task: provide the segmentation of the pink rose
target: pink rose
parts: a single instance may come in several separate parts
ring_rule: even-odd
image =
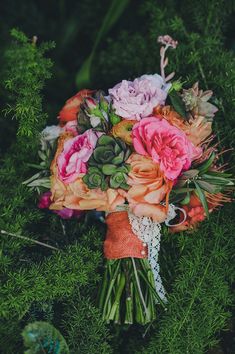
[[[116,110],[116,114],[126,119],[134,119],[139,120],[152,114],[154,107],[164,104],[167,96],[167,91],[171,84],[164,85],[164,82],[161,76],[157,74],[154,75],[144,75],[139,78],[136,78],[133,82],[124,80],[111,89],[109,89],[109,94],[113,102],[113,106]]]
[[[141,120],[139,123],[135,124],[132,131],[133,143],[136,152],[142,155],[150,156],[157,163],[159,163],[160,168],[168,179],[175,180],[180,175],[181,171],[189,169],[192,161],[200,156],[202,152],[201,148],[194,146],[187,138],[184,132],[169,124],[166,120],[154,117],[149,117]]]
[[[84,213],[83,211],[66,208],[64,208],[60,210],[53,210],[53,212],[60,216],[63,219],[69,219],[73,217],[78,218],[80,218]]]
[[[65,183],[68,184],[76,180],[81,173],[87,173],[87,162],[92,154],[97,142],[97,140],[100,134],[94,132],[91,128],[84,133],[68,140],[64,144],[63,151],[59,155],[57,159],[58,171],[58,175],[60,180]]]
[[[44,193],[40,196],[40,197],[38,205],[38,208],[43,209],[49,208],[49,207],[51,203],[51,195],[53,194],[49,191]]]
[[[78,135],[77,124],[77,120],[72,120],[74,121],[69,121],[64,125],[62,129],[64,132],[68,132],[73,133],[74,136]]]
[[[60,210],[52,210],[55,214],[59,215],[62,219],[69,219],[73,217],[80,218],[83,214],[84,213],[83,211],[66,208],[64,208]],[[49,207],[52,203],[51,198],[52,194],[51,191],[50,191],[43,193],[40,197],[39,204],[38,202],[38,207],[41,209],[48,209]]]

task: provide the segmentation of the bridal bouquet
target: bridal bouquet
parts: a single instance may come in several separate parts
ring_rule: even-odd
[[[213,118],[218,108],[208,101],[212,98],[212,91],[202,91],[196,82],[191,88],[188,83],[173,79],[174,73],[164,74],[169,59],[165,56],[168,48],[175,49],[178,43],[169,36],[159,36],[161,64],[161,74],[146,74],[131,81],[124,80],[106,92],[84,89],[68,100],[59,113],[59,122],[57,126],[46,127],[41,134],[40,171],[25,182],[28,186],[48,190],[40,196],[39,207],[48,209],[64,218],[79,217],[87,210],[105,211],[105,221],[107,225],[107,232],[104,244],[105,270],[99,296],[99,307],[105,320],[128,324],[135,323],[146,324],[156,319],[156,304],[166,305],[167,298],[160,274],[158,259],[162,224],[167,226],[172,232],[195,229],[214,210],[225,202],[231,201],[229,194],[234,184],[231,174],[224,172],[226,166],[220,163],[220,153],[212,131]]]

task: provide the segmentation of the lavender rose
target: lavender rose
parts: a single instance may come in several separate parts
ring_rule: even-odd
[[[157,74],[153,75],[144,75],[139,78],[137,78],[133,81],[124,80],[109,90],[109,95],[113,102],[113,106],[116,110],[116,114],[126,119],[132,119],[139,120],[152,114],[154,108],[158,105],[164,105],[167,96],[167,92],[170,87],[170,84],[165,84],[161,76]]]

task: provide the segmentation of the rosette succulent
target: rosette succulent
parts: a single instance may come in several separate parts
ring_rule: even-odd
[[[102,172],[96,167],[90,167],[87,172],[85,176],[83,178],[84,183],[91,189],[94,189],[99,188],[104,191],[105,190],[108,188],[108,184]]]
[[[102,135],[98,140],[96,146],[95,150],[94,150],[92,155],[88,162],[89,166],[94,166],[98,167],[102,170],[104,174],[110,175],[109,171],[113,171],[117,167],[121,166],[129,157],[131,152],[127,146],[121,139],[112,137],[107,135]]]
[[[194,118],[195,115],[199,115],[203,116],[209,120],[213,120],[212,119],[217,111],[217,107],[207,101],[212,97],[213,93],[211,90],[203,91],[204,90],[199,90],[198,82],[194,84],[192,88],[188,89],[184,89],[182,94],[181,96],[186,108],[186,111],[189,112],[191,117]]]
[[[127,177],[127,175],[129,171],[130,170],[129,165],[126,164],[118,168],[116,168],[115,172],[111,175],[109,183],[111,188],[115,188],[113,189],[119,188],[124,189],[128,189],[131,187],[126,183]]]
[[[83,177],[83,181],[87,184],[89,188],[100,188],[104,190],[110,187],[115,189],[118,188],[128,189],[128,185],[126,183],[127,175],[129,171],[129,165],[125,163],[131,153],[130,149],[127,146],[121,139],[112,137],[107,135],[103,135],[98,139],[96,147],[93,153],[88,162],[89,169],[87,175]]]

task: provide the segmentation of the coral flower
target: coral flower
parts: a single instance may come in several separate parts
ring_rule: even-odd
[[[159,203],[165,200],[168,205],[168,199],[172,186],[172,182],[166,179],[158,164],[154,163],[151,158],[136,154],[132,154],[127,161],[130,165],[131,168],[127,182],[131,187],[127,193],[127,199],[129,203],[130,210],[137,216],[150,216],[154,221],[161,222],[165,220],[167,213],[167,206],[161,205]]]
[[[149,117],[143,119],[134,126],[132,131],[133,143],[136,152],[142,155],[149,156],[153,159],[154,162],[159,163],[160,168],[168,179],[175,180],[183,170],[189,169],[192,161],[200,156],[202,151],[201,149],[194,146],[187,138],[184,132],[169,124],[166,120],[156,117]]]
[[[187,216],[186,220],[182,223],[180,225],[181,219],[179,223],[179,225],[173,226],[170,229],[171,232],[175,233],[196,228],[199,222],[202,222],[206,217],[205,211],[199,199],[196,195],[196,194],[192,193],[190,197],[190,200],[189,204],[182,206],[185,211]]]
[[[77,119],[77,116],[80,109],[80,106],[85,98],[90,96],[91,94],[95,92],[92,90],[84,89],[80,91],[75,95],[67,100],[65,104],[59,113],[59,118],[61,126],[62,125],[69,121],[73,121]]]
[[[190,200],[189,204],[182,206],[186,213],[187,217],[187,218],[182,224],[171,227],[170,230],[175,233],[178,232],[188,230],[192,230],[196,228],[200,222],[201,222],[206,219],[206,214],[201,202],[195,193],[191,193]],[[213,210],[227,202],[231,202],[231,198],[228,196],[222,193],[210,194],[212,193],[205,192],[205,194],[207,201],[210,214]]]

